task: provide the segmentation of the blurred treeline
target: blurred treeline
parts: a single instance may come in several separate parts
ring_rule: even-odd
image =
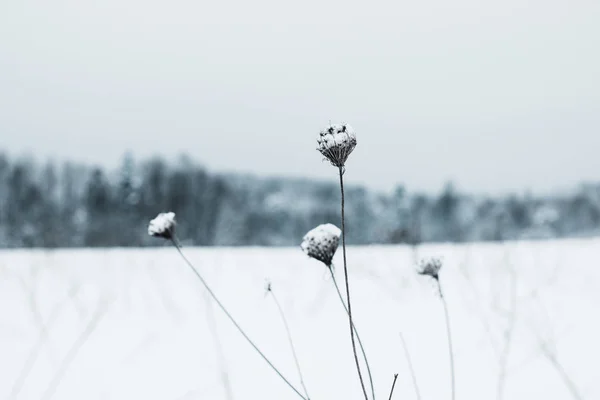
[[[138,161],[127,153],[120,168],[109,171],[96,167],[71,163],[40,163],[31,158],[12,159],[0,152],[0,247],[56,247],[139,246],[160,245],[162,241],[147,236],[147,224],[158,212],[170,210],[177,214],[179,238],[187,245],[298,245],[306,232],[318,224],[329,222],[339,225],[339,188],[337,183],[295,179],[270,179],[239,175],[213,173],[183,156],[174,163],[158,158]],[[492,198],[459,193],[449,183],[436,195],[411,193],[400,186],[392,193],[381,193],[350,185],[346,192],[348,239],[353,244],[485,241],[536,238],[600,235],[600,184],[582,185],[569,193],[553,196],[514,195]]]

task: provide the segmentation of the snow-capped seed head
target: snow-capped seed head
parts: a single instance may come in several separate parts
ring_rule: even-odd
[[[344,167],[346,161],[348,157],[357,145],[356,135],[352,127],[347,124],[330,124],[321,131],[317,140],[318,145],[317,150],[333,165],[337,167]]]
[[[150,221],[148,228],[148,235],[155,237],[159,237],[167,239],[172,239],[176,223],[175,218],[175,213],[171,212],[166,213],[160,213],[157,217]]]
[[[436,258],[431,258],[429,259],[425,259],[421,261],[418,267],[417,272],[422,275],[427,275],[435,279],[439,279],[439,272],[442,266],[441,260]]]
[[[301,244],[301,248],[308,256],[324,263],[328,267],[330,267],[332,262],[333,257],[337,249],[341,235],[341,230],[336,226],[332,224],[322,224],[311,230],[304,236]]]

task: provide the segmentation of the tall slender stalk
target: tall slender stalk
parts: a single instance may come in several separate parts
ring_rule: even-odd
[[[362,341],[359,335],[354,323],[352,323],[353,328],[357,338],[366,366],[370,382],[372,396],[373,400],[375,397],[374,386],[370,366],[367,359],[366,353],[363,346]],[[339,287],[337,281],[333,272],[333,268],[332,265],[329,269],[331,273],[333,282],[340,300],[347,314],[348,314],[348,308],[347,308]]]
[[[412,360],[402,333],[400,331],[400,338],[401,342],[406,358],[409,368],[417,400],[421,400],[421,396],[417,381],[416,374],[413,367],[412,362]]]
[[[287,385],[302,399],[307,400],[282,374],[271,362],[264,354],[247,335],[220,301],[200,274],[194,267],[191,262],[187,259],[183,253],[176,237],[173,234],[170,239],[177,250],[188,266],[200,281],[216,303],[234,325],[237,329],[248,342]]]
[[[285,328],[293,356],[296,367],[306,398],[310,400],[310,396],[309,395],[306,387],[301,369],[295,348],[292,338],[290,329],[286,318],[282,308],[270,284],[268,288],[268,293],[270,293],[276,305]]]
[[[365,400],[369,400],[360,368],[360,363],[358,360],[358,355],[356,352],[356,343],[354,339],[354,324],[352,321],[352,306],[350,302],[350,285],[348,282],[348,266],[346,260],[346,224],[344,210],[344,167],[338,167],[340,172],[340,189],[342,193],[342,248],[344,256],[344,278],[346,281],[346,299],[348,306],[348,318],[350,325],[350,339],[352,339],[352,351],[354,354],[354,361],[356,364],[356,368],[362,389],[365,396]]]
[[[341,194],[341,209],[342,231],[342,243],[343,251],[344,271],[347,300],[348,314],[352,347],[357,370],[359,377],[365,400],[369,400],[363,379],[359,361],[356,349],[356,345],[354,335],[354,326],[352,318],[349,283],[347,265],[345,237],[345,202],[343,181],[344,167],[339,165],[339,171]]]
[[[451,334],[449,313],[447,303],[445,298],[443,294],[442,287],[438,276],[435,280],[437,283],[439,294],[442,301],[445,317],[448,344],[450,365],[451,383],[451,399],[455,400],[455,378],[454,359],[452,341]]]

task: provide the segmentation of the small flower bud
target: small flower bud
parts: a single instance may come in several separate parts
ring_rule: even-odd
[[[357,144],[355,132],[351,126],[346,124],[331,124],[321,131],[317,140],[318,145],[317,150],[333,165],[337,167],[344,167],[346,160]]]
[[[167,239],[172,239],[176,223],[175,220],[175,213],[171,212],[167,213],[160,213],[157,217],[150,221],[148,228],[148,235],[155,237],[159,237]]]
[[[333,224],[322,224],[308,232],[303,238],[301,248],[308,256],[324,263],[327,267],[331,267],[333,257],[337,249],[341,235],[341,230]]]
[[[436,258],[430,258],[432,259],[421,260],[421,261],[418,267],[417,272],[422,275],[427,275],[435,279],[439,279],[439,272],[442,266],[441,260]]]

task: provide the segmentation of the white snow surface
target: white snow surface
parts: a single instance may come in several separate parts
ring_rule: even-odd
[[[371,363],[378,399],[387,399],[394,373],[399,373],[394,399],[416,399],[398,333],[402,332],[410,352],[423,400],[450,399],[449,366],[443,309],[430,278],[415,273],[416,262],[424,257],[441,257],[444,263],[440,277],[448,303],[455,349],[457,400],[497,399],[502,360],[506,360],[503,394],[504,400],[561,399],[599,399],[600,321],[598,310],[600,295],[600,239],[495,244],[429,245],[414,249],[401,246],[348,247],[348,256],[353,315]],[[120,400],[261,399],[298,399],[244,340],[213,302],[173,248],[148,249],[18,250],[0,250],[0,399]],[[301,389],[284,330],[272,298],[265,296],[264,281],[269,280],[286,313],[311,399],[362,399],[351,349],[348,322],[324,265],[308,258],[297,248],[188,248],[183,250],[247,333],[292,382]],[[339,281],[343,282],[341,250],[334,257]],[[80,336],[88,328],[90,336]],[[97,320],[90,330],[90,320]]]

